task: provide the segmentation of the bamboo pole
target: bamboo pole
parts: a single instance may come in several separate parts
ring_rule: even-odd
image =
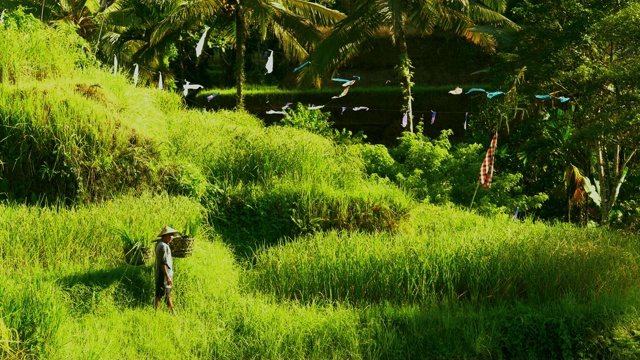
[[[472,206],[474,202],[476,196],[480,183],[481,182],[478,182],[473,197],[469,208],[469,212],[471,212]]]

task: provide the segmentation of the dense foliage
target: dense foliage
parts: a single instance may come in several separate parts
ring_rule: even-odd
[[[385,358],[636,358],[640,349],[638,240],[638,214],[637,89],[630,70],[636,69],[637,2],[549,2],[544,0],[514,2],[512,15],[540,16],[541,29],[560,31],[577,26],[576,37],[559,41],[556,55],[571,60],[571,67],[545,68],[552,80],[527,65],[527,41],[540,42],[532,25],[521,19],[524,32],[512,34],[512,45],[494,65],[504,70],[507,94],[479,109],[466,140],[453,142],[451,130],[430,138],[421,126],[403,134],[393,148],[366,143],[364,138],[332,128],[328,114],[300,106],[289,110],[282,123],[268,126],[246,112],[190,110],[178,94],[147,87],[134,87],[128,74],[103,69],[75,28],[59,23],[51,29],[20,9],[8,12],[0,30],[0,167],[0,357],[9,359],[164,358],[345,358],[362,359]],[[164,224],[186,231],[198,227],[194,256],[176,259],[175,294],[177,317],[152,309],[152,265],[133,266],[125,263],[124,245],[149,245]],[[487,134],[501,133],[492,188],[477,190],[478,169],[487,147]],[[536,217],[563,218],[565,212],[574,219],[626,224],[627,234],[604,227],[583,228],[570,224],[547,224]],[[541,92],[570,96],[572,103],[534,102],[530,96]],[[323,4],[347,7],[357,2],[337,1]],[[562,11],[545,13],[539,9],[553,5]],[[562,14],[573,14],[565,23],[559,21]],[[511,215],[518,208],[526,219]]]

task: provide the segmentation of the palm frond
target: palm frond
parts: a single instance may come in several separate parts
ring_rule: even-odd
[[[361,2],[354,12],[336,25],[334,30],[313,52],[308,59],[313,65],[302,70],[299,78],[299,82],[319,85],[321,76],[332,73],[341,65],[361,52],[370,41],[374,38],[379,29],[389,24],[389,13],[382,3],[377,1],[369,4]]]
[[[308,19],[314,25],[323,27],[332,26],[346,17],[344,14],[336,10],[330,9],[319,4],[307,1],[295,0],[280,0],[279,2],[287,9],[293,13],[303,18]]]

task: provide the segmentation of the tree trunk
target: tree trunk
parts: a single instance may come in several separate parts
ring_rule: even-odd
[[[236,59],[235,63],[236,83],[236,107],[239,111],[244,109],[244,100],[243,87],[245,79],[244,67],[245,63],[247,29],[245,15],[244,11],[241,5],[237,3],[236,18]]]
[[[601,200],[601,224],[606,225],[609,220],[609,215],[619,194],[620,188],[626,177],[628,170],[627,166],[629,162],[637,152],[635,148],[628,156],[620,145],[616,145],[613,164],[614,169],[607,169],[605,155],[607,149],[601,140],[596,143],[597,153],[597,160],[599,172],[599,180],[600,186],[599,193]]]
[[[406,111],[408,112],[408,120],[411,132],[413,133],[413,127],[412,96],[411,91],[413,84],[411,80],[413,74],[411,70],[413,68],[408,54],[408,50],[404,28],[400,27],[397,31],[395,36],[395,40],[397,44],[400,55],[399,74],[404,87],[403,90],[403,95],[405,102]]]

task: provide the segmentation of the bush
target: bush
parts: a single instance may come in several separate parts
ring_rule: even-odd
[[[419,200],[435,203],[443,203],[452,202],[459,205],[468,206],[471,202],[477,185],[482,156],[485,150],[481,144],[459,144],[453,147],[448,139],[452,134],[452,130],[444,130],[437,139],[431,139],[422,134],[423,123],[419,123],[416,133],[404,132],[398,146],[388,151],[383,146],[361,145],[356,148],[364,161],[366,172],[370,175],[375,175],[392,180]],[[523,212],[538,208],[548,197],[542,193],[532,196],[523,195],[521,186],[522,174],[505,173],[495,170],[491,191],[478,191],[474,204],[475,209],[486,214],[511,212],[518,208]]]
[[[351,144],[362,143],[366,136],[361,131],[354,135],[349,131],[345,129],[339,130],[333,128],[334,123],[329,121],[331,114],[328,112],[323,112],[319,110],[312,110],[298,103],[295,109],[290,109],[282,120],[280,120],[280,124],[284,126],[288,126],[309,131],[309,132],[323,136],[333,140],[337,143],[346,144]]]

